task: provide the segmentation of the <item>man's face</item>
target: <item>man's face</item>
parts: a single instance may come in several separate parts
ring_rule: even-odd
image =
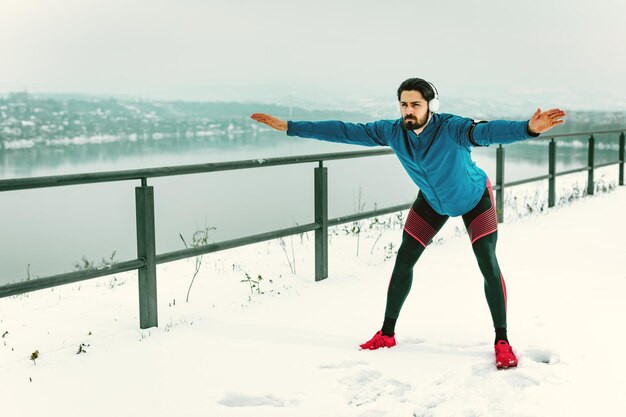
[[[413,90],[407,91],[406,90],[401,93],[400,100],[400,108],[404,127],[409,130],[414,130],[419,129],[425,126],[428,120],[429,115],[428,104],[421,93],[421,92]]]

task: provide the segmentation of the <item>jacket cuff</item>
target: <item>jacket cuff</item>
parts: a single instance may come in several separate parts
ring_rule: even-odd
[[[536,137],[540,136],[540,133],[535,133],[531,132],[529,127],[529,123],[527,123],[526,126],[526,132],[529,137]]]

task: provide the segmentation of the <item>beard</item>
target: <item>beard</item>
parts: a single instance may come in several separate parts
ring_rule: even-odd
[[[405,116],[403,119],[402,123],[404,128],[408,130],[414,130],[419,129],[423,127],[427,124],[428,120],[428,113],[427,113],[422,120],[421,120],[414,116]]]

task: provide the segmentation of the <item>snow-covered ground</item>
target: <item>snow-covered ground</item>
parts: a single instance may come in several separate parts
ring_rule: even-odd
[[[4,416],[373,416],[495,416],[626,416],[626,368],[623,327],[626,316],[626,187],[522,218],[514,218],[500,226],[498,253],[508,290],[509,338],[520,360],[518,368],[498,371],[493,364],[493,331],[479,272],[466,236],[458,236],[461,219],[450,219],[441,236],[450,236],[430,246],[416,265],[414,284],[396,328],[398,345],[390,350],[359,351],[358,344],[370,338],[381,325],[387,286],[393,263],[393,252],[400,239],[399,221],[384,231],[366,220],[358,238],[338,228],[331,238],[329,279],[313,283],[313,235],[304,235],[250,246],[204,256],[188,302],[184,301],[194,268],[194,259],[159,266],[159,327],[139,331],[136,274],[124,274],[0,300],[0,413]],[[244,281],[262,276],[259,286]]]

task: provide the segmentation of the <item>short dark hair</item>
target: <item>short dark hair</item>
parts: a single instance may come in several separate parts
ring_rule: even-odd
[[[435,93],[432,85],[428,82],[420,78],[409,78],[403,82],[398,89],[397,92],[398,101],[400,101],[401,93],[404,91],[419,91],[427,102],[435,98]]]

